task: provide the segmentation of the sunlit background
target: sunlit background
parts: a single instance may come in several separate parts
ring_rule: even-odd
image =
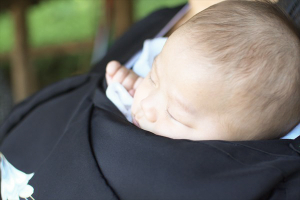
[[[68,77],[88,72],[92,62],[98,61],[112,42],[131,24],[147,15],[151,12],[163,7],[172,7],[181,4],[186,3],[187,0],[14,0],[0,3],[0,117],[0,123],[12,109],[14,102],[19,102],[34,92],[52,83]],[[120,9],[131,13],[127,22],[122,22],[122,17],[119,12]],[[25,28],[20,25],[24,17],[20,16],[20,9],[24,9],[26,14]],[[29,82],[22,82],[20,75],[28,72]],[[31,70],[21,71],[18,65],[23,62],[27,64],[22,68],[30,67]],[[20,42],[20,38],[26,41],[25,45]],[[24,83],[31,88],[24,89]],[[21,83],[18,87],[16,81]],[[29,2],[26,6],[22,3]],[[123,6],[128,3],[127,8]],[[11,5],[13,1],[15,5]]]

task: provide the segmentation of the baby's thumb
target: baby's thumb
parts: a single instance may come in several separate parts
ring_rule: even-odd
[[[112,77],[110,76],[106,73],[106,76],[105,74],[107,85],[111,85],[110,84],[112,81]]]
[[[110,76],[114,76],[117,71],[121,68],[121,64],[117,61],[111,61],[107,64],[106,69],[106,74],[109,74]]]
[[[135,89],[131,89],[127,92],[133,97],[134,97],[135,91]]]

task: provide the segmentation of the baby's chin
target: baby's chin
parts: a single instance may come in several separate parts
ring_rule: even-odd
[[[142,122],[138,122],[134,117],[134,115],[132,115],[132,123],[139,128],[144,130],[147,131],[154,133],[153,132],[150,128],[149,130],[149,127],[145,126]]]
[[[175,137],[172,137],[172,135],[165,134],[159,131],[156,131],[151,128],[148,126],[143,124],[143,122],[141,122],[139,123],[136,119],[132,118],[133,120],[133,124],[139,128],[149,132],[153,134],[158,136],[165,137],[172,139],[179,139]],[[178,138],[181,139],[183,138]]]

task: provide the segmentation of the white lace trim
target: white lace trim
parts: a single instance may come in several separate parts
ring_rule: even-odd
[[[30,185],[28,185],[29,180],[33,177],[34,173],[28,174],[25,173],[15,168],[11,163],[7,161],[3,154],[0,151],[0,158],[1,180],[1,194],[2,200],[19,200],[19,197],[26,199],[29,198],[34,199],[31,195],[33,194],[34,190],[34,188]]]

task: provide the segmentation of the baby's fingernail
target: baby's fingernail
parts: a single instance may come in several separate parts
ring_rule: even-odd
[[[134,97],[135,91],[136,90],[132,89],[130,91],[129,89],[129,94],[133,97]]]

